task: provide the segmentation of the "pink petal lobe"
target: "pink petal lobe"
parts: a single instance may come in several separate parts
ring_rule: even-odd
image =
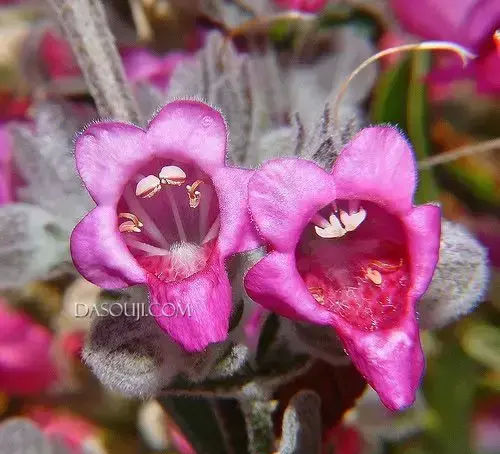
[[[145,273],[133,257],[123,241],[117,227],[117,220],[116,211],[113,207],[99,206],[93,210],[77,225],[72,234],[70,244],[72,257],[76,268],[87,280],[101,287],[109,289],[123,288],[135,284],[146,283]]]
[[[414,402],[416,393],[424,370],[425,360],[420,343],[418,326],[414,314],[410,310],[401,321],[399,325],[389,329],[374,331],[365,331],[359,330],[339,319],[333,324],[343,342],[347,352],[355,365],[378,394],[385,406],[392,410],[401,410],[409,406]]]
[[[4,124],[0,124],[0,206],[4,204],[12,201],[11,178],[11,166],[12,168],[11,159],[11,145],[8,130]]]
[[[187,351],[192,352],[204,350],[210,343],[225,341],[228,334],[230,313],[232,308],[231,286],[224,265],[224,261],[219,252],[214,251],[210,261],[204,270],[178,282],[162,282],[152,275],[148,273],[148,284],[150,295],[150,308],[159,326]]]
[[[218,111],[201,102],[196,101],[178,100],[166,105],[151,122],[148,132],[148,142],[158,155],[164,154],[175,160],[194,162],[209,175],[213,169],[222,167],[225,162],[227,143],[227,127],[224,119]]]
[[[261,260],[249,270],[244,279],[245,290],[252,299],[267,309],[292,320],[303,321],[325,325],[331,323],[333,315],[322,308],[311,295],[304,283],[296,268],[294,255],[276,252],[272,252]]]
[[[333,168],[333,173],[338,199],[352,199],[372,201],[394,213],[406,214],[411,210],[413,195],[416,183],[416,174],[415,163],[412,150],[409,144],[396,128],[385,126],[377,126],[363,129],[342,151]]]
[[[218,170],[212,174],[212,180],[215,185],[219,202],[220,215],[222,220],[219,236],[219,248],[222,255],[227,256],[240,252],[252,250],[261,246],[262,242],[251,220],[246,201],[248,197],[248,183],[254,172],[249,170],[226,167]]]
[[[261,236],[270,242],[275,249],[282,251],[293,251],[305,226],[309,223],[312,217],[323,207],[335,199],[335,190],[332,177],[313,162],[291,158],[283,158],[267,162],[254,174],[249,183],[248,196],[250,211],[253,219]]]
[[[478,0],[463,0],[459,1],[451,0],[441,0],[437,2],[433,0],[423,0],[419,2],[415,2],[411,0],[391,0],[390,3],[392,8],[403,25],[408,31],[426,39],[453,41],[466,45],[469,43],[464,42],[465,36],[458,33],[461,25],[465,20],[475,6],[479,3]]]
[[[410,296],[415,300],[421,297],[429,285],[439,258],[439,254],[441,230],[441,213],[439,207],[432,205],[423,205],[414,208],[410,214],[403,218],[403,222],[407,232],[409,257],[411,257],[410,264],[410,274],[412,277],[412,282],[410,292]]]
[[[75,148],[77,168],[90,194],[98,204],[113,204],[117,202],[121,195],[123,188],[134,172],[142,163],[146,163],[153,156],[145,140],[145,132],[139,128],[124,123],[112,122],[104,122],[88,127],[77,139]]]

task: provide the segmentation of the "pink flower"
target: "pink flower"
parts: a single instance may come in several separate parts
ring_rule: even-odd
[[[415,163],[410,146],[396,129],[389,127],[373,127],[362,130],[343,150],[330,174],[311,162],[298,159],[279,159],[266,163],[249,181],[249,207],[258,230],[268,244],[269,254],[254,266],[245,276],[245,287],[250,297],[268,309],[291,319],[332,326],[336,330],[352,360],[389,409],[400,409],[412,403],[423,371],[424,363],[415,313],[415,303],[427,288],[437,263],[440,237],[440,210],[432,205],[413,207],[412,202],[416,181]]]
[[[475,452],[487,454],[491,454],[498,453],[498,449],[500,446],[500,401],[497,397],[482,405],[474,414],[472,422],[472,431],[471,435],[473,447],[475,448]]]
[[[4,124],[0,124],[0,206],[11,201],[12,201],[11,180],[11,147],[10,138]]]
[[[129,80],[134,84],[141,82],[148,82],[158,87],[163,91],[167,89],[172,74],[178,64],[188,58],[190,55],[183,52],[173,52],[169,53],[164,56],[159,56],[152,53],[145,49],[129,48],[131,49],[122,49],[121,53],[126,74]]]
[[[52,342],[52,334],[42,326],[36,324],[24,315],[10,310],[5,302],[0,299],[0,391],[12,395],[27,395],[39,393],[45,390],[54,383],[57,377],[55,364],[50,354],[50,350]]]
[[[42,407],[38,407],[31,410],[27,416],[38,424],[45,435],[50,438],[61,443],[68,449],[71,454],[83,454],[89,452],[105,452],[99,439],[99,430],[94,424],[79,416],[76,416],[66,412]]]
[[[260,246],[249,220],[246,205],[248,180],[253,172],[226,166],[227,130],[223,117],[218,112],[202,102],[192,101],[175,101],[165,106],[151,122],[147,131],[128,124],[105,122],[91,126],[78,138],[76,145],[77,168],[97,207],[86,216],[74,230],[71,239],[71,252],[76,267],[87,280],[107,289],[121,288],[144,283],[149,287],[151,308],[160,326],[188,351],[197,351],[226,338],[231,307],[231,288],[225,268],[225,259],[232,254]]]
[[[323,10],[329,0],[274,0],[275,3],[280,7],[284,9],[300,11],[310,13],[315,13]]]
[[[440,59],[440,68],[432,74],[432,80],[437,83],[446,83],[457,79],[470,78],[476,81],[478,91],[488,93],[500,93],[500,56],[494,41],[494,31],[500,28],[500,3],[496,0],[448,0],[442,1],[424,0],[420,2],[415,2],[411,0],[391,0],[391,5],[402,24],[408,31],[425,39],[452,41],[460,44],[474,52],[478,56],[464,68],[459,60],[454,57]]]

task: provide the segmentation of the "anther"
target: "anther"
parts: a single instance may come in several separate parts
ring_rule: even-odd
[[[360,208],[359,211],[349,214],[341,210],[340,211],[340,219],[344,226],[347,232],[353,231],[363,222],[366,217],[366,211],[362,208]]]
[[[131,221],[138,227],[143,227],[143,223],[141,222],[137,216],[131,213],[119,213],[118,217],[130,220]]]
[[[380,285],[382,282],[382,276],[380,272],[369,267],[366,270],[365,277],[370,280],[370,281],[376,285]]]
[[[312,296],[319,304],[323,305],[324,303],[324,290],[320,287],[309,287],[308,289]]]
[[[119,231],[123,233],[140,233],[141,229],[135,225],[133,221],[124,221],[119,227]]]
[[[191,185],[187,185],[186,188],[188,193],[189,201],[189,206],[192,208],[197,208],[199,205],[201,196],[201,192],[197,190],[198,188],[203,182],[202,180],[197,180]]]
[[[166,166],[161,169],[159,175],[160,183],[164,185],[166,184],[170,185],[179,186],[185,182],[186,178],[186,174],[180,167],[176,166]]]
[[[136,187],[136,196],[143,198],[151,198],[161,190],[161,183],[159,178],[153,175],[149,175],[141,179],[138,183]]]
[[[396,271],[402,267],[403,263],[403,259],[401,257],[399,264],[392,264],[384,262],[378,260],[374,260],[370,262],[370,265],[378,268],[383,271],[389,271],[387,272]]]
[[[128,220],[124,222],[119,226],[119,231],[123,233],[140,233],[143,226],[143,223],[134,215],[130,213],[119,213],[118,217],[126,219]]]
[[[315,226],[315,230],[318,236],[325,238],[336,238],[344,236],[347,232],[342,226],[338,218],[332,213],[329,219],[329,223],[325,228],[321,227]]]

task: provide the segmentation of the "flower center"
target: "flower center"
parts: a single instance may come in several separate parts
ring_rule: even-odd
[[[338,315],[360,329],[372,330],[390,327],[398,320],[406,305],[409,278],[406,236],[402,225],[398,218],[371,202],[348,201],[342,200],[333,203],[316,214],[303,232],[296,251],[297,267],[311,294],[321,306]]]
[[[214,248],[220,225],[218,200],[210,178],[195,165],[155,159],[138,171],[125,187],[118,205],[118,227],[129,249],[141,266],[157,278],[165,282],[177,281],[189,277],[204,268]]]

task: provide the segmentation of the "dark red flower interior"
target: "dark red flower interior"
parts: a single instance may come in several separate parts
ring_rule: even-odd
[[[318,235],[313,224],[309,224],[304,231],[296,249],[297,268],[312,295],[321,306],[338,315],[358,328],[369,331],[391,327],[399,320],[407,306],[407,295],[410,283],[408,254],[406,244],[406,236],[401,220],[372,202],[361,202],[360,206],[366,211],[366,218],[356,229],[336,238],[323,238]],[[334,212],[339,213],[331,205],[322,209],[318,214],[327,219]],[[349,213],[349,203],[345,201],[336,201],[336,208]]]
[[[130,226],[129,230],[122,228],[122,235],[129,249],[139,263],[150,273],[165,282],[177,281],[189,277],[204,268],[213,250],[219,230],[219,204],[211,179],[195,165],[161,159],[155,159],[139,170],[125,187],[117,209],[117,227]],[[152,194],[151,198],[135,194],[139,182],[146,177],[154,181],[160,181],[158,177],[162,168],[167,166],[178,166],[185,174],[185,180],[176,184],[150,184]],[[199,197],[199,205],[190,207],[190,192],[193,199],[195,191]]]

